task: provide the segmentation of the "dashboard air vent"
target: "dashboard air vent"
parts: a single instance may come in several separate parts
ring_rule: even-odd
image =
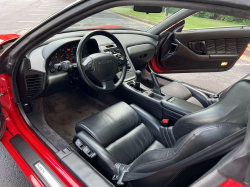
[[[34,75],[28,75],[26,76],[27,90],[28,88],[27,94],[27,98],[30,98],[34,96],[39,93],[42,89],[42,75],[36,74]]]

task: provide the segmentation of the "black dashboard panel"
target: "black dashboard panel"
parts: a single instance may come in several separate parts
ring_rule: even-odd
[[[139,67],[144,65],[153,59],[154,55],[155,55],[156,47],[151,44],[139,44],[141,45],[132,46],[127,48],[128,52],[129,55],[135,67]]]
[[[37,76],[43,75],[41,82],[42,83],[39,87],[39,94],[34,93],[31,99],[23,97],[22,101],[26,101],[34,99],[38,97],[50,95],[55,93],[83,83],[83,81],[79,74],[77,69],[70,72],[58,71],[52,70],[55,64],[65,60],[69,60],[74,64],[76,51],[79,42],[85,33],[90,31],[78,31],[76,32],[64,33],[58,34],[48,40],[30,52],[27,56],[30,60],[30,64],[28,68],[25,72],[32,72],[32,75]],[[135,69],[133,65],[144,64],[151,60],[155,54],[155,49],[158,43],[158,36],[149,34],[148,32],[116,30],[109,30],[109,32],[115,35],[123,45],[127,56],[128,69],[125,81],[128,81],[135,78]],[[94,36],[87,42],[83,53],[83,57],[87,56],[91,54],[100,52],[111,53],[116,56],[120,54],[116,49],[116,47],[111,40],[103,36]],[[27,74],[20,73],[22,80],[27,80]],[[145,54],[146,51],[148,57],[140,59],[141,54]],[[120,76],[119,67],[117,73],[117,79]],[[19,89],[26,89],[23,87]],[[144,48],[147,50],[144,52]],[[38,77],[36,81],[39,81]]]
[[[146,43],[148,43],[156,46],[158,42],[159,36],[157,35],[153,35],[147,32],[140,31],[124,30],[105,30],[115,35],[123,45],[123,46],[127,48],[127,47],[141,44]],[[70,39],[70,40],[78,38],[79,41],[86,33],[91,32],[88,30],[83,31],[69,32],[58,34],[49,39],[40,45],[47,45],[51,43],[52,42],[57,41],[62,39],[67,40],[65,39]],[[104,44],[106,42],[102,40],[97,39],[98,45]]]

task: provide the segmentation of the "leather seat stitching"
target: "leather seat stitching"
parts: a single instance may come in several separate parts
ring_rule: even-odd
[[[88,130],[88,126],[87,128],[84,124],[79,124],[81,128],[82,126],[83,130],[84,130],[89,134],[100,143],[103,144],[101,142],[94,134],[89,128]]]
[[[107,144],[106,148],[117,141],[122,138],[135,129],[141,126],[143,124],[144,125],[146,125],[142,123],[140,124],[134,128],[132,129],[130,129],[132,130],[120,137],[116,140],[112,142],[108,145]],[[152,132],[147,129],[150,133],[152,136]]]
[[[169,146],[169,147],[173,147],[171,146],[173,145],[168,134],[168,129],[167,131],[166,134],[167,132],[167,137],[168,137],[170,145]],[[165,134],[165,130],[163,131],[165,136],[166,136]],[[167,140],[167,141],[168,141],[168,140]]]
[[[184,145],[185,145],[195,136],[199,135],[200,133],[205,131],[206,130],[212,130],[216,128],[224,128],[225,126],[226,125],[222,125],[218,127],[215,127],[207,129],[204,128],[204,130],[199,132],[196,134],[194,134],[190,137],[188,138],[187,136],[188,140],[186,140],[180,145],[178,145],[182,148],[180,148],[175,152],[173,149],[172,151],[174,154],[175,156],[176,154],[177,153],[183,149]],[[145,164],[139,165],[132,169],[137,169],[142,167],[144,166],[151,165],[155,163],[158,163],[163,162],[167,160],[170,160],[174,158],[174,156],[172,158],[166,159],[166,158],[155,161],[148,162]],[[148,151],[148,153],[152,151],[158,152],[167,151],[165,150],[160,149],[158,150],[154,150]],[[166,150],[168,151],[167,154],[168,156],[169,151],[170,151],[172,150]],[[223,139],[227,137],[227,136],[223,138]],[[233,124],[236,125],[237,127],[237,124]],[[217,143],[216,141],[214,144]],[[227,126],[229,125],[227,124],[226,124]],[[236,133],[235,131],[234,133]]]
[[[133,129],[132,130],[136,129],[135,128],[139,128],[138,127],[143,129],[143,128],[147,130],[151,135],[153,137],[154,137],[151,131],[149,130],[148,129],[145,124],[142,123],[136,127]],[[140,154],[135,158],[132,159],[134,160],[138,158],[138,157],[144,153],[147,148],[149,148],[152,144],[150,143],[149,142],[148,138],[145,139],[146,143],[147,144],[151,144],[148,146],[146,146],[146,148],[143,152],[142,150],[142,153],[138,153]],[[107,147],[114,143],[123,137],[128,134],[128,133],[123,136],[119,138],[110,144],[105,148],[107,151],[109,153],[119,160],[119,162],[121,162],[118,158],[114,156],[111,152],[107,150]],[[125,153],[126,151],[128,155],[130,155],[129,151],[128,153],[126,149],[124,149]],[[154,143],[154,139],[152,139],[153,141]]]
[[[165,141],[166,142],[168,147],[172,147],[169,145],[169,143],[167,139],[164,131],[166,130],[163,130],[163,133]]]
[[[173,139],[175,144],[176,141],[173,133],[173,129],[170,130],[171,136]]]

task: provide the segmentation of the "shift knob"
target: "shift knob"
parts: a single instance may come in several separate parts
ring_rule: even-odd
[[[136,70],[135,72],[136,76],[136,82],[141,83],[141,71],[140,70]]]
[[[142,71],[138,70],[136,72],[135,70],[136,78],[135,84],[134,88],[140,90],[141,76],[141,72]]]

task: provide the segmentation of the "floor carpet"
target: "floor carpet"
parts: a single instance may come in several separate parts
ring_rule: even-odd
[[[72,142],[74,135],[76,134],[75,129],[75,124],[80,121],[108,107],[109,106],[102,102],[90,96],[81,90],[72,90],[68,91],[62,92],[43,98],[43,106],[45,117],[47,124],[65,140],[69,143]]]

